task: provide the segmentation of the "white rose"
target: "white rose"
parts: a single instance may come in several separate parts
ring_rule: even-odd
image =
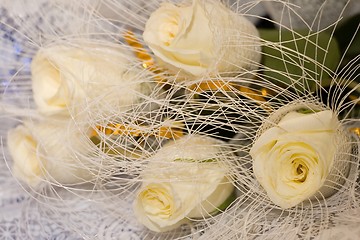
[[[16,177],[24,181],[32,186],[36,186],[41,180],[40,176],[45,170],[45,165],[42,161],[37,155],[37,141],[33,137],[29,129],[22,125],[20,125],[14,129],[13,129],[8,132],[7,142],[9,151],[12,157],[13,163],[13,172]]]
[[[158,64],[176,73],[180,72],[187,76],[202,76],[207,73],[213,75],[219,74],[240,73],[257,69],[261,58],[261,52],[258,32],[254,25],[245,18],[232,12],[219,1],[207,1],[193,0],[192,5],[186,4],[178,6],[171,3],[163,3],[159,9],[152,13],[146,24],[143,36],[144,40],[148,45],[158,60]]]
[[[81,107],[81,104],[93,99],[105,101],[114,102],[124,109],[128,109],[133,103],[138,101],[143,94],[148,94],[152,91],[146,83],[139,77],[141,74],[140,70],[130,66],[129,56],[132,54],[122,48],[84,42],[79,44],[67,45],[56,45],[43,48],[36,54],[32,61],[31,67],[32,75],[32,87],[35,102],[40,112],[49,114],[56,113],[75,108],[75,110]],[[146,80],[146,75],[141,77]]]
[[[147,168],[142,175],[143,183],[139,191],[134,204],[134,211],[136,216],[139,221],[151,230],[158,232],[172,230],[192,218],[203,218],[217,213],[223,204],[228,205],[234,198],[234,186],[228,178],[228,167],[220,160],[230,156],[225,153],[221,142],[208,137],[194,136],[190,136],[181,139],[165,146],[150,159]]]
[[[9,151],[13,161],[13,174],[19,179],[34,187],[44,180],[52,182],[57,182],[61,184],[75,184],[87,182],[94,178],[91,169],[95,166],[80,160],[82,156],[89,154],[92,146],[90,140],[86,137],[85,132],[80,131],[67,121],[59,121],[52,119],[53,121],[47,121],[36,123],[30,121],[16,127],[8,132],[7,142]]]
[[[284,209],[292,207],[307,199],[312,199],[326,197],[333,194],[339,183],[339,176],[346,175],[347,167],[343,165],[347,162],[342,159],[338,159],[339,150],[345,151],[339,148],[339,137],[343,137],[339,129],[340,124],[335,114],[329,110],[325,110],[314,113],[302,113],[295,111],[290,112],[285,115],[276,126],[265,130],[254,143],[250,151],[253,161],[253,168],[256,178],[263,187],[272,201],[277,205]]]

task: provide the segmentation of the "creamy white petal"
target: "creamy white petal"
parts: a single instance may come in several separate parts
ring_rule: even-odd
[[[329,130],[334,131],[339,125],[336,115],[330,110],[325,110],[327,111],[323,111],[311,114],[303,114],[295,112],[292,112],[288,114],[279,122],[278,126],[284,130],[289,132],[298,131],[308,131],[306,132],[315,131],[325,131]]]
[[[67,111],[72,108],[81,109],[83,104],[92,99],[101,98],[103,102],[108,102],[124,109],[131,107],[133,103],[137,102],[141,94],[149,94],[151,89],[143,88],[143,82],[137,77],[142,70],[134,68],[128,68],[130,52],[122,48],[84,42],[72,45],[56,45],[42,48],[33,59],[31,64],[32,76],[32,84],[34,99],[40,112],[49,114]]]
[[[44,170],[45,164],[41,158],[37,154],[37,142],[32,135],[29,129],[23,125],[20,125],[13,129],[8,132],[7,143],[8,148],[13,162],[13,172],[15,176],[30,185],[35,186],[41,182],[41,176]]]
[[[149,228],[155,231],[164,231],[175,228],[187,218],[199,218],[208,216],[213,212],[232,194],[234,187],[227,177],[229,169],[226,165],[222,163],[222,158],[230,156],[223,153],[223,142],[211,138],[193,135],[190,135],[167,144],[152,157],[149,160],[147,167],[142,174],[143,184],[140,190],[134,205],[134,210],[140,222]],[[146,191],[149,186],[162,188],[165,191],[153,191],[152,194],[156,195],[159,204],[153,204],[155,201],[147,201],[152,205],[151,212],[147,206],[138,203],[144,203],[143,199],[138,199],[145,197],[140,193]],[[166,199],[171,199],[172,204],[165,204],[160,195],[166,196]],[[168,210],[168,217],[164,217],[164,213]],[[168,208],[164,208],[165,205],[171,207],[171,212]],[[158,214],[153,214],[153,212],[158,212]]]
[[[267,193],[270,199],[277,205],[285,209],[296,205],[307,199],[313,199],[317,196],[328,196],[334,192],[328,189],[326,182],[337,181],[331,174],[334,169],[340,167],[335,161],[335,157],[338,150],[337,142],[341,134],[338,130],[339,123],[335,115],[332,111],[321,111],[313,114],[304,114],[296,112],[290,112],[283,117],[276,127],[272,127],[264,131],[255,142],[250,151],[253,161],[254,174]]]
[[[172,211],[172,208],[176,209],[181,202],[180,202],[172,188],[168,183],[151,183],[149,184],[144,184],[140,190],[136,199],[134,203],[134,213],[140,223],[141,223],[151,230],[157,232],[162,232],[171,230],[176,228],[187,221],[184,214],[176,219],[169,219],[170,214],[166,215],[160,215],[160,212],[163,210],[164,206],[155,206],[159,204],[163,204],[160,199],[162,194],[158,193],[153,195],[154,201],[158,201],[158,204],[149,204],[148,201],[144,201],[144,191],[159,189],[166,193],[172,202],[170,205],[172,204],[171,208],[166,210]],[[149,207],[154,209],[149,213]]]
[[[91,172],[97,169],[94,164],[87,161],[82,161],[82,156],[88,156],[93,148],[93,146],[87,135],[87,130],[82,131],[76,127],[67,119],[57,119],[47,119],[48,121],[37,122],[29,121],[9,131],[8,138],[8,145],[14,163],[13,169],[16,176],[30,185],[35,186],[42,181],[57,182],[64,184],[74,184],[83,183],[92,180],[95,175]]]
[[[46,121],[39,123],[29,123],[27,124],[38,143],[39,150],[38,154],[46,161],[46,173],[43,177],[52,182],[58,182],[62,184],[67,184],[82,183],[90,180],[94,178],[94,175],[91,171],[95,166],[88,162],[81,161],[81,155],[90,155],[93,146],[87,134],[87,129],[81,129],[80,125],[74,125],[73,121],[66,119],[55,119]]]
[[[159,9],[152,13],[146,24],[143,36],[144,40],[157,58],[157,64],[179,76],[178,81],[183,80],[187,78],[200,77],[207,74],[214,75],[218,74],[241,73],[257,69],[261,58],[260,49],[260,41],[257,30],[247,19],[234,13],[228,8],[218,1],[205,1],[193,0],[191,5],[186,3],[182,5],[163,4]]]
[[[216,212],[219,207],[225,202],[234,191],[235,188],[232,182],[226,177],[223,178],[223,179],[218,185],[211,195],[210,195],[193,209],[188,215],[189,218],[202,218],[210,216],[214,211]]]

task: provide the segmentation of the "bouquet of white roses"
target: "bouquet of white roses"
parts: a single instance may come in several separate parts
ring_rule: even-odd
[[[36,43],[21,54],[28,57],[25,67],[15,66],[16,72],[3,90],[0,106],[5,116],[18,121],[3,134],[6,164],[17,181],[44,209],[48,208],[61,224],[87,238],[114,233],[108,221],[115,219],[125,226],[130,225],[141,238],[162,239],[184,238],[215,239],[311,239],[322,236],[343,213],[358,209],[359,199],[358,113],[360,95],[358,77],[360,50],[356,44],[360,34],[351,19],[339,26],[327,25],[329,29],[294,29],[289,22],[283,22],[270,10],[274,20],[256,24],[251,21],[251,5],[236,1],[202,0],[131,2],[104,0],[98,3],[49,3],[49,8],[58,10],[79,26],[64,34],[58,29],[38,35],[24,29],[22,35]],[[87,223],[87,219],[77,221],[76,226],[104,222],[97,234],[66,224],[59,212],[73,211],[64,199],[62,208],[62,192],[70,193],[81,202],[92,202],[101,212]],[[341,37],[350,27],[353,37]],[[279,1],[284,8],[291,9],[292,4]],[[111,13],[112,19],[106,18],[106,11]],[[269,3],[264,4],[269,8],[275,6]]]

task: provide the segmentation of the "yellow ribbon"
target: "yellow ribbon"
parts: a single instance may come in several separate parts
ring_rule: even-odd
[[[267,106],[265,97],[269,94],[267,89],[263,88],[259,91],[256,91],[249,88],[248,87],[240,86],[230,82],[226,82],[221,80],[213,80],[209,81],[203,81],[203,82],[191,85],[189,88],[197,93],[205,92],[206,91],[217,91],[219,90],[227,92],[233,92],[245,97],[251,100],[254,100],[266,110],[270,111],[271,110],[269,106]]]
[[[127,44],[132,48],[135,55],[142,63],[142,66],[155,74],[156,74],[156,80],[160,83],[164,83],[167,81],[162,77],[160,76],[162,72],[163,71],[159,68],[155,66],[155,62],[152,57],[146,50],[145,48],[137,38],[133,32],[129,30],[126,30],[124,34],[124,39]]]
[[[174,122],[173,126],[161,126],[157,129],[145,131],[141,130],[147,127],[143,125],[137,126],[131,126],[123,124],[109,124],[105,127],[101,126],[96,126],[96,129],[92,130],[90,137],[94,137],[98,136],[100,131],[106,135],[115,135],[124,136],[129,135],[134,137],[147,136],[156,136],[168,139],[178,139],[184,135],[182,128],[182,124],[179,122]]]

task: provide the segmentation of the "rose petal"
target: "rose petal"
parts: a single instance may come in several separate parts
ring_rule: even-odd
[[[304,114],[293,112],[288,114],[279,122],[278,126],[285,131],[289,132],[302,131],[308,131],[306,132],[315,131],[325,131],[330,130],[332,131],[338,127],[338,122],[336,117],[331,110],[323,111],[311,114]]]
[[[250,153],[253,158],[253,164],[254,174],[267,193],[270,199],[277,205],[285,209],[294,206],[307,199],[314,198],[318,192],[322,191],[324,184],[328,179],[331,170],[334,164],[334,158],[336,151],[336,136],[339,122],[331,111],[322,111],[314,114],[304,114],[295,112],[291,112],[284,116],[277,126],[269,129],[262,133],[251,148]]]

